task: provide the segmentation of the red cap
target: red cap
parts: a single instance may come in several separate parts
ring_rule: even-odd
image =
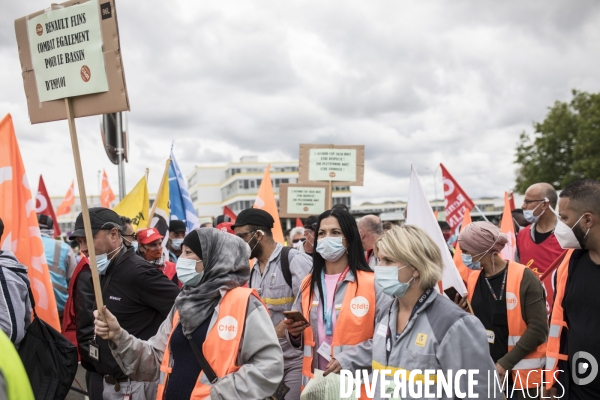
[[[160,234],[158,230],[154,228],[144,228],[146,229],[141,229],[137,231],[136,235],[138,243],[143,244],[148,244],[155,241],[159,239],[163,239],[165,237]]]
[[[215,228],[231,234],[235,234],[231,227],[233,224],[233,222],[225,222],[218,224]]]

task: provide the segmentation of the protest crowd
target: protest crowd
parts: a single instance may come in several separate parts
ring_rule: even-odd
[[[558,193],[549,183],[534,184],[526,191],[521,209],[505,212],[500,227],[486,220],[472,221],[468,207],[461,225],[453,229],[446,221],[435,222],[435,230],[410,223],[411,203],[406,224],[383,224],[377,215],[367,215],[356,220],[341,203],[320,214],[307,217],[277,241],[278,214],[257,207],[214,217],[213,223],[190,227],[184,220],[172,219],[164,227],[134,228],[131,218],[106,207],[91,207],[89,213],[93,243],[87,242],[82,212],[65,241],[56,238],[52,216],[38,213],[37,219],[64,336],[76,347],[80,365],[85,371],[85,392],[89,399],[315,399],[340,388],[341,380],[330,379],[345,371],[367,371],[371,379],[377,374],[391,378],[388,388],[363,381],[355,386],[354,398],[395,398],[394,374],[398,371],[479,371],[468,398],[527,399],[558,398],[575,400],[600,398],[600,378],[579,378],[577,359],[585,355],[592,365],[600,355],[598,335],[600,302],[595,285],[600,279],[600,209],[600,182],[588,178],[571,183]],[[28,269],[10,250],[0,251],[0,399],[41,399],[23,355],[30,342],[35,311]],[[453,260],[451,266],[466,290],[446,286],[447,260]],[[101,293],[95,291],[89,256],[94,247]],[[457,376],[455,386],[468,387],[467,375]],[[95,302],[99,294],[105,304],[100,311]],[[0,218],[0,241],[5,227]],[[423,372],[412,379],[424,381]],[[401,398],[421,398],[411,393]],[[512,232],[516,246],[510,247]]]

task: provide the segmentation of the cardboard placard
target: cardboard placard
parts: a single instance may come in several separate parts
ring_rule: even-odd
[[[331,197],[331,192],[328,184],[324,183],[311,183],[307,184],[280,184],[279,189],[279,215],[283,218],[305,218],[311,215],[319,215],[327,209],[328,201]]]
[[[102,35],[102,47],[107,84],[109,90],[104,92],[71,97],[74,118],[80,117],[124,111],[129,111],[129,104],[121,55],[116,12],[114,0],[98,0],[98,16],[100,23]],[[37,12],[15,20],[15,29],[22,75],[27,102],[31,124],[68,119],[64,100],[40,101],[35,73],[35,67],[29,42],[28,31],[28,21],[45,13],[43,9]],[[52,10],[67,7],[86,3],[90,0],[71,0],[57,6],[53,5]]]
[[[301,144],[299,158],[299,183],[304,184],[306,183],[330,181],[337,186],[362,186],[364,179],[364,145],[334,145],[312,144]]]

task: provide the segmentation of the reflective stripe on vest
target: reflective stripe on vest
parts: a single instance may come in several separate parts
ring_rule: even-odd
[[[509,261],[506,285],[506,294],[508,329],[509,333],[508,340],[508,351],[510,352],[520,339],[527,329],[527,325],[522,314],[520,291],[523,276],[527,267],[521,264]],[[542,384],[542,373],[541,369],[544,368],[546,353],[546,343],[542,343],[532,352],[527,355],[513,367],[513,378],[516,389],[521,389],[521,383],[528,388],[533,388]],[[478,282],[481,272],[481,270],[471,272],[468,281],[468,286],[469,300],[472,301],[474,291]],[[530,374],[527,378],[529,371],[534,371]]]
[[[372,338],[374,333],[374,323],[376,303],[374,284],[374,274],[358,270],[354,282],[348,280],[345,294],[333,334],[332,343],[332,354],[334,358],[344,351],[345,347],[355,345]],[[302,366],[303,381],[302,390],[309,379],[313,377],[313,366],[315,350],[313,327],[308,326],[303,333],[304,343],[304,354]],[[309,298],[312,290],[309,286],[311,276],[307,276],[302,283],[302,312],[306,319],[310,322],[310,311],[314,309],[315,313],[318,309],[318,301],[313,301],[309,308]]]
[[[221,378],[239,370],[241,366],[237,366],[236,362],[243,333],[249,297],[253,295],[260,301],[260,297],[254,289],[239,287],[227,292],[219,304],[217,320],[208,333],[202,347],[203,354],[217,376]],[[173,359],[170,349],[170,339],[179,322],[179,313],[175,311],[173,317],[173,325],[161,363],[159,382],[157,393],[157,400],[162,400],[168,383],[168,378],[172,371]],[[201,370],[191,395],[190,400],[206,399],[210,395],[211,385]]]
[[[547,389],[549,389],[555,384],[555,374],[558,368],[558,360],[568,361],[568,355],[560,354],[560,340],[562,328],[568,328],[564,318],[564,311],[562,304],[564,298],[568,276],[569,263],[573,252],[572,248],[567,253],[557,270],[555,296],[550,322],[549,336],[548,341],[546,357],[546,368],[548,371],[546,374]]]

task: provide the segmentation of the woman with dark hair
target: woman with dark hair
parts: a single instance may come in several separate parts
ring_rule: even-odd
[[[290,342],[297,348],[304,348],[302,375],[302,387],[306,386],[315,368],[325,371],[324,375],[338,372],[342,369],[354,370],[371,368],[371,340],[373,336],[376,303],[379,296],[385,296],[383,292],[377,293],[373,274],[365,259],[362,245],[356,222],[348,212],[336,208],[325,212],[319,216],[316,229],[314,261],[312,273],[304,279],[301,289],[292,309],[300,311],[310,324],[289,319],[285,321]]]
[[[95,319],[95,334],[110,341],[109,346],[115,359],[125,374],[138,381],[159,381],[157,400],[218,398],[223,399],[264,399],[274,394],[283,377],[283,355],[267,310],[255,290],[242,287],[250,277],[249,259],[250,248],[241,238],[216,229],[202,228],[191,231],[183,241],[182,252],[177,261],[177,275],[184,285],[167,319],[163,322],[155,336],[146,341],[134,337],[121,328],[116,318],[104,307],[105,323],[99,318],[98,311],[94,311]],[[132,400],[139,398],[135,392],[130,394]]]

